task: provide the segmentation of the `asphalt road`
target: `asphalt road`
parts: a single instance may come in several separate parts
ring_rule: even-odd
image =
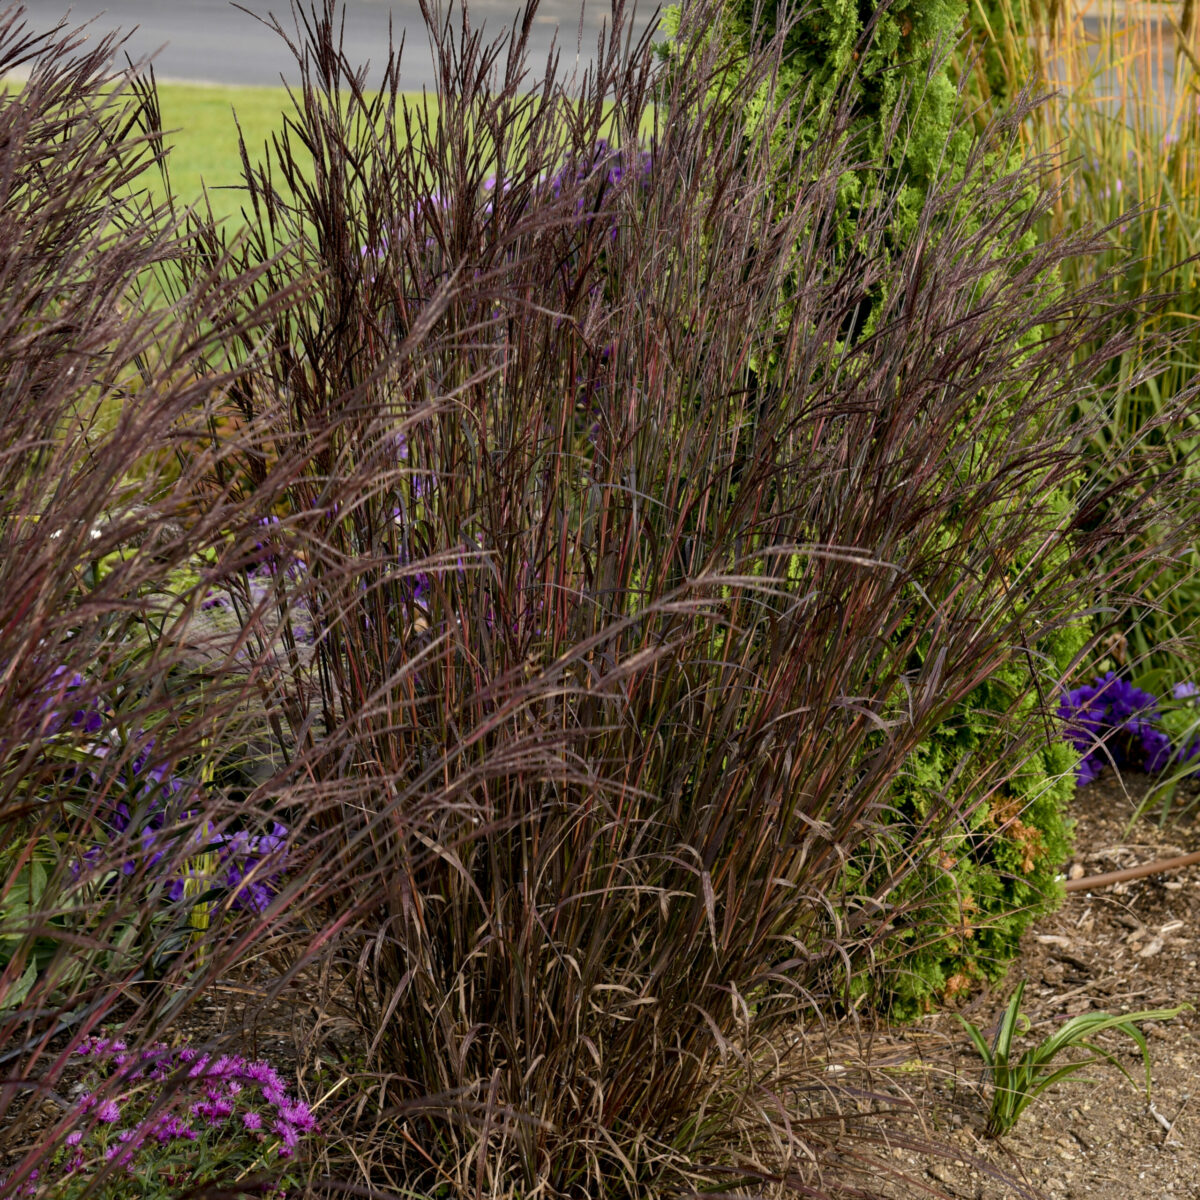
[[[61,0],[24,0],[28,27],[40,33],[66,17],[74,27],[96,18],[92,30],[97,36],[116,28],[133,32],[124,49],[135,59],[153,54],[156,74],[160,79],[204,81],[238,85],[273,85],[296,78],[295,62],[278,34],[224,0]],[[351,62],[381,64],[386,56],[389,17],[396,43],[406,34],[402,65],[402,87],[413,91],[434,81],[427,33],[416,0],[347,0],[344,44]],[[580,0],[542,0],[534,19],[529,66],[534,76],[544,75],[546,57],[555,33],[560,54],[560,76],[577,64],[585,65],[594,53],[601,22],[611,18],[610,0],[587,0],[580,42]],[[514,22],[520,9],[519,0],[469,0],[471,29],[482,28],[488,41]],[[288,0],[242,0],[243,6],[259,16],[278,15],[285,30],[295,30]],[[654,10],[654,0],[639,0],[637,27],[644,28]]]

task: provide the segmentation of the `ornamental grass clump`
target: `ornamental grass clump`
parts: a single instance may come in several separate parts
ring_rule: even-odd
[[[823,106],[848,93],[856,142],[866,153],[838,179],[838,236],[824,252],[845,266],[859,261],[859,206],[874,213],[884,195],[891,210],[891,244],[914,254],[910,276],[866,280],[841,332],[850,342],[868,334],[881,314],[885,287],[901,288],[906,297],[925,269],[920,248],[930,233],[925,193],[936,183],[941,195],[949,194],[972,149],[971,129],[953,78],[951,49],[960,34],[966,5],[885,4],[873,8],[820,0],[789,13],[747,0],[730,5],[731,19],[722,31],[737,46],[751,47],[782,18],[786,27],[781,79],[803,81],[790,95],[778,88],[770,103],[786,99],[784,129],[801,155],[824,136]],[[893,898],[906,902],[918,896],[930,922],[928,930],[905,933],[912,943],[898,970],[863,973],[856,982],[856,993],[895,1017],[916,1015],[1004,975],[1026,929],[1057,903],[1056,877],[1070,849],[1071,750],[1061,744],[1057,729],[1046,722],[1039,745],[1029,744],[1018,771],[1011,773],[951,838],[939,867],[919,870]],[[1039,664],[1017,655],[980,683],[914,750],[889,799],[898,847],[917,837],[931,811],[955,803],[964,760],[988,751],[997,712],[1022,695],[1030,711],[1044,698],[1043,680],[1069,671],[1089,637],[1086,619],[1053,631],[1038,642]],[[1011,571],[1025,590],[1038,589],[1031,572],[1055,569],[1043,548],[1013,548]],[[752,364],[749,388],[769,394],[775,362],[769,357]],[[1008,247],[1015,260],[1037,241],[1036,220]],[[993,140],[990,152],[1011,155],[1012,167],[1021,161],[1018,139]],[[948,543],[969,535],[952,509],[943,535]],[[1024,201],[1014,196],[1010,214],[1014,230],[1036,195],[1033,189]],[[972,233],[968,209],[957,215],[964,242]],[[748,112],[771,110],[765,95],[758,94]],[[1042,331],[1031,325],[1024,334],[1030,345],[1040,341]],[[991,418],[1003,425],[1009,417],[997,404]],[[1064,492],[1060,499],[1065,515],[1070,501]]]
[[[922,201],[919,244],[896,246],[893,180],[863,192],[853,262],[840,258],[839,182],[872,164],[853,122],[853,89],[823,109],[803,147],[755,102],[777,80],[784,33],[735,63],[716,8],[686,10],[668,74],[620,9],[583,76],[530,78],[524,65],[533,8],[497,43],[427,12],[439,76],[437,104],[405,107],[394,53],[373,81],[340,53],[333,0],[297,14],[295,107],[260,161],[244,146],[245,232],[223,230],[206,211],[156,216],[157,258],[140,249],[127,287],[159,331],[134,359],[108,358],[137,325],[127,315],[87,346],[133,393],[107,396],[123,427],[25,481],[32,499],[0,532],[27,538],[0,573],[0,627],[0,658],[45,676],[3,679],[23,720],[58,665],[89,680],[70,712],[104,694],[127,728],[155,738],[156,767],[204,786],[167,858],[124,879],[135,823],[111,843],[85,840],[104,795],[74,815],[61,790],[76,777],[20,724],[6,729],[3,805],[72,855],[101,843],[117,887],[86,936],[97,955],[67,997],[50,1003],[58,952],[0,1038],[16,1086],[0,1090],[20,1187],[86,1122],[66,1118],[33,1146],[29,1097],[53,1087],[103,1017],[118,1017],[130,1054],[163,1037],[207,984],[237,977],[292,1015],[326,1138],[304,1184],[437,1197],[644,1197],[775,1187],[817,1197],[871,1190],[887,1113],[857,1113],[826,1072],[824,1033],[862,992],[854,981],[946,933],[925,881],[988,848],[973,821],[1041,742],[1062,682],[1045,645],[1122,589],[1154,555],[1172,555],[1200,514],[1196,495],[1131,471],[1112,494],[1091,491],[1079,449],[1090,428],[1071,406],[1125,341],[1099,287],[1067,295],[1046,285],[1064,259],[1096,251],[1092,239],[1034,245],[1027,235],[1049,203],[1038,161],[1006,174],[1000,125]],[[286,867],[263,912],[234,909],[231,894],[183,895],[162,935],[142,909],[148,879],[171,880],[220,836],[267,829],[286,825]],[[965,751],[915,824],[898,825],[890,803],[918,747],[991,681],[995,724]],[[62,913],[49,901],[28,925],[3,990]],[[147,150],[163,156],[152,82],[133,98]],[[1169,516],[1161,544],[1136,543],[1132,532],[1153,498]],[[882,297],[870,331],[846,342],[864,291]],[[97,956],[120,923],[135,922],[117,969]],[[105,570],[84,571],[101,513],[101,555],[137,549]],[[153,941],[179,947],[150,980]],[[1001,687],[1014,661],[1030,664],[1022,686]],[[43,411],[14,384],[32,428]],[[202,939],[189,910],[213,903]]]
[[[852,165],[870,176],[849,93],[821,110],[800,147],[769,102],[784,35],[734,63],[715,10],[685,10],[669,74],[617,27],[573,86],[525,75],[526,20],[491,46],[468,24],[430,24],[440,76],[436,106],[405,107],[393,56],[377,92],[339,50],[333,5],[302,13],[296,107],[258,165],[246,147],[247,236],[237,244],[202,219],[195,224],[195,269],[223,258],[252,306],[299,279],[306,290],[260,337],[226,338],[219,365],[244,381],[222,396],[230,484],[270,506],[277,535],[307,568],[280,588],[280,614],[313,622],[312,656],[287,656],[278,710],[296,750],[287,800],[312,868],[291,882],[331,997],[310,1051],[328,1064],[326,1035],[342,1047],[344,1152],[330,1140],[328,1173],[362,1170],[375,1187],[442,1196],[645,1196],[776,1183],[822,1195],[846,1189],[863,1158],[826,1156],[837,1135],[782,1097],[829,1086],[815,1068],[821,1028],[862,993],[855,979],[946,935],[944,903],[929,911],[932,880],[988,850],[996,831],[976,820],[1053,731],[1061,671],[1044,647],[1091,616],[1075,661],[1110,627],[1091,598],[1116,595],[1149,560],[1179,545],[1198,498],[1154,485],[1171,516],[1167,540],[1150,548],[1132,535],[1152,496],[1134,472],[1110,495],[1092,489],[1079,448],[1092,427],[1075,410],[1097,370],[1126,345],[1099,288],[1066,294],[1050,284],[1063,261],[1096,252],[1094,239],[1037,245],[1029,235],[1055,197],[1040,189],[1044,161],[1002,171],[1015,125],[998,126],[922,201],[918,241],[896,248],[892,181],[864,190],[851,262],[839,254],[838,187]],[[897,823],[889,804],[917,749],[989,680],[993,721],[955,759],[916,821]],[[646,164],[636,171],[587,170],[602,139]],[[882,298],[870,332],[845,340],[864,290]],[[784,1064],[774,1037],[800,1029],[798,1050]]]
[[[29,79],[0,93],[0,704],[0,1171],[20,1195],[66,1143],[70,1121],[43,1128],[40,1113],[73,1061],[73,1051],[106,1020],[122,1028],[131,1047],[148,1044],[251,947],[268,951],[286,845],[279,789],[258,789],[263,747],[283,745],[271,736],[274,597],[242,612],[235,631],[204,623],[202,603],[210,587],[234,587],[252,560],[264,510],[217,487],[223,449],[211,439],[214,399],[233,379],[209,366],[220,338],[267,319],[287,298],[229,321],[227,290],[242,286],[211,273],[172,298],[154,276],[178,280],[172,264],[191,249],[166,206],[152,203],[143,184],[163,146],[148,135],[133,77],[112,67],[118,41],[60,27],[32,34],[17,6],[0,11],[0,76],[26,67]]]

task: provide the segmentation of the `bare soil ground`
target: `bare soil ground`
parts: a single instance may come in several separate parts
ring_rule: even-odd
[[[1200,1200],[1200,1013],[1193,1010],[1168,1023],[1146,1025],[1153,1065],[1152,1101],[1107,1063],[1055,1086],[1027,1109],[1013,1131],[998,1141],[983,1138],[987,1089],[980,1089],[982,1064],[950,1013],[937,1013],[913,1028],[874,1040],[875,1059],[897,1063],[880,1073],[927,1112],[929,1140],[949,1142],[980,1164],[974,1168],[893,1149],[894,1165],[936,1195],[962,1200],[999,1200],[1038,1193],[1052,1200]],[[959,1011],[990,1033],[1019,980],[1027,981],[1023,1008],[1034,1024],[1019,1048],[1039,1041],[1067,1018],[1086,1011],[1125,1012],[1200,1003],[1200,864],[1166,874],[1069,895],[1064,906],[1025,934],[1019,956],[1003,985],[968,1002]],[[1110,772],[1077,795],[1074,874],[1096,875],[1200,849],[1200,809],[1159,825],[1156,813],[1129,826],[1131,815],[1152,781],[1137,776],[1120,781]],[[1115,1033],[1099,1039],[1137,1079],[1145,1079],[1140,1053],[1129,1039]],[[1194,784],[1175,800],[1178,807],[1200,803]],[[891,1187],[896,1198],[918,1195],[912,1182]],[[994,1178],[992,1171],[1004,1172],[1013,1182]]]

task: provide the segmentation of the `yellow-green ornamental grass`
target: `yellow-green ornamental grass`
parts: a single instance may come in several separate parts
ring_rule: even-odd
[[[1100,477],[1109,474],[1116,443],[1148,435],[1170,398],[1188,385],[1200,364],[1200,290],[1196,255],[1200,252],[1200,16],[1193,4],[1156,6],[1155,17],[1126,19],[1126,7],[1111,0],[1085,0],[1069,5],[1038,6],[1030,0],[970,0],[975,47],[983,53],[971,82],[979,99],[1001,102],[1024,86],[1052,96],[1023,126],[1026,151],[1057,157],[1054,178],[1063,188],[1042,232],[1066,234],[1107,227],[1108,252],[1079,259],[1063,269],[1063,284],[1077,291],[1112,268],[1121,268],[1108,282],[1115,300],[1139,298],[1153,292],[1171,293],[1173,299],[1139,326],[1140,334],[1106,370],[1124,378],[1134,378],[1148,356],[1147,339],[1165,333],[1176,339],[1165,371],[1139,385],[1105,413],[1095,439],[1094,469]],[[1200,558],[1193,549],[1169,573],[1147,576],[1142,591],[1145,604],[1109,667],[1124,669],[1141,688],[1164,690],[1200,671],[1198,608],[1200,601]],[[1200,431],[1192,422],[1189,442],[1179,444],[1180,461],[1195,471]]]

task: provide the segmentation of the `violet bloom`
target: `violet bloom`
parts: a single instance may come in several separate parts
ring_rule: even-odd
[[[175,1073],[183,1067],[194,1088],[202,1088],[204,1096],[189,1105],[191,1117],[206,1124],[210,1137],[220,1137],[219,1128],[240,1119],[239,1129],[261,1141],[267,1123],[280,1140],[275,1150],[281,1158],[293,1158],[303,1137],[320,1131],[307,1106],[289,1096],[279,1075],[266,1061],[249,1062],[237,1055],[212,1056],[186,1046],[173,1051],[159,1043],[135,1056],[127,1055],[131,1062],[145,1062],[152,1058]],[[133,1162],[132,1153],[149,1140],[166,1147],[171,1141],[196,1141],[198,1131],[175,1114],[164,1111],[121,1133],[107,1155],[126,1167]],[[80,1046],[78,1054],[111,1059],[115,1044],[98,1038]],[[255,1083],[278,1112],[272,1119],[249,1107],[257,1098],[242,1085]],[[98,1116],[103,1120],[115,1119],[116,1102],[109,1101],[100,1106]],[[80,1112],[95,1104],[86,1092],[77,1105]],[[70,1145],[76,1145],[80,1139],[72,1139]]]
[[[187,1061],[192,1061],[192,1065],[188,1072],[189,1078],[196,1078],[204,1074],[210,1060],[210,1056],[206,1054],[202,1054],[195,1058]]]
[[[281,1138],[282,1142],[278,1149],[279,1156],[285,1158],[292,1156],[299,1143],[299,1136],[296,1129],[286,1121],[280,1119],[273,1124],[272,1131]]]
[[[1094,780],[1110,759],[1118,767],[1139,768],[1151,773],[1163,772],[1174,762],[1185,762],[1200,752],[1200,745],[1187,747],[1174,755],[1169,736],[1162,728],[1157,697],[1108,672],[1087,685],[1066,691],[1060,699],[1058,713],[1064,722],[1066,739],[1083,755],[1077,770],[1077,783],[1081,786]]]
[[[44,693],[53,689],[55,694],[42,701],[37,713],[48,718],[45,728],[46,734],[52,736],[69,727],[72,731],[90,736],[100,733],[112,717],[111,711],[99,700],[92,701],[92,706],[74,708],[66,727],[60,709],[73,704],[72,694],[86,687],[87,681],[83,675],[73,672],[67,680],[63,681],[68,669],[59,664],[38,691]]]
[[[307,1132],[314,1132],[317,1128],[317,1124],[306,1104],[298,1102],[294,1104],[286,1104],[280,1107],[280,1114],[283,1120],[296,1127]]]
[[[201,1105],[201,1114],[210,1126],[218,1126],[224,1123],[233,1112],[233,1103],[226,1099],[217,1099]]]

